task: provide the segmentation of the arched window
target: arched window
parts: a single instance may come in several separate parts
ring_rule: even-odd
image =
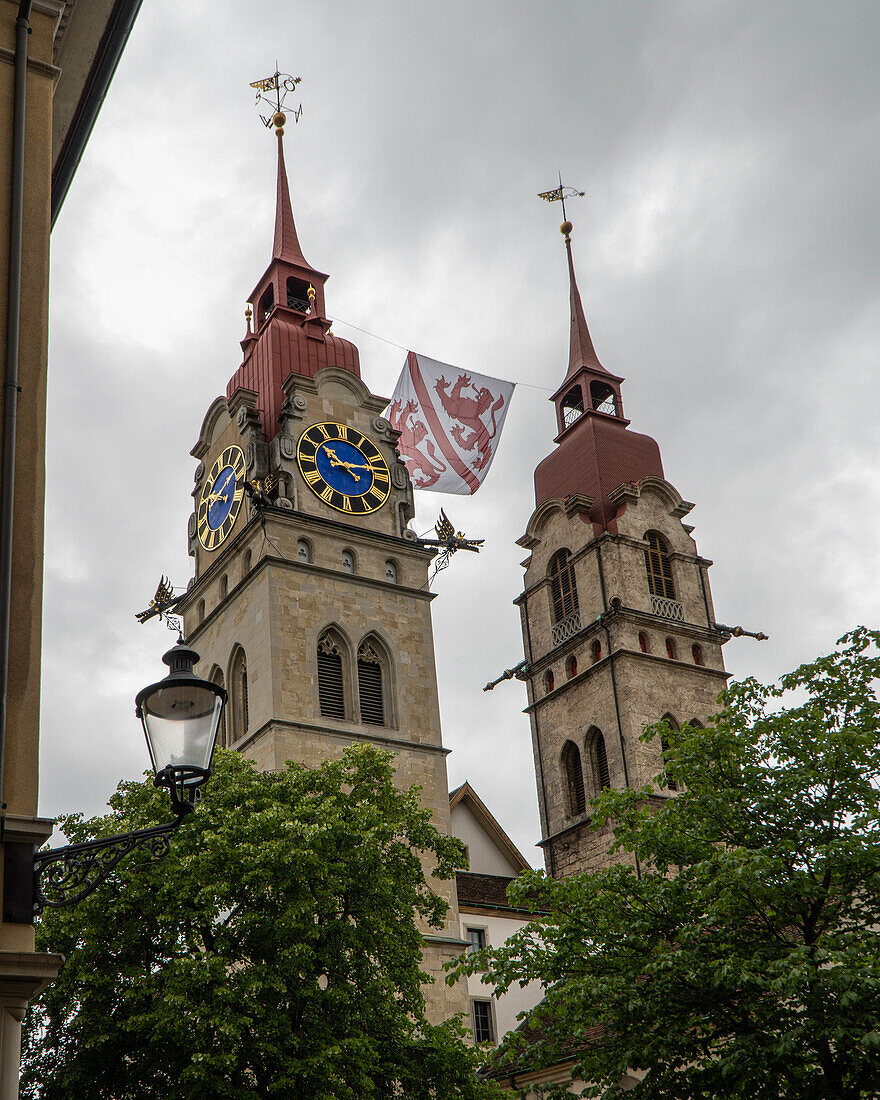
[[[349,548],[342,551],[342,567],[345,572],[354,574],[355,570],[355,555]]]
[[[197,613],[198,623],[203,623],[205,616],[205,599],[200,599],[197,606]]]
[[[705,729],[704,725],[697,719],[692,719],[687,723],[690,727],[698,729]]]
[[[239,647],[236,651],[230,666],[230,688],[232,699],[232,740],[237,740],[247,735],[249,724],[249,707],[247,662],[244,650]]]
[[[586,801],[583,772],[580,752],[577,746],[569,740],[564,746],[562,752],[562,762],[568,790],[569,806],[570,815],[577,815],[583,813],[586,808]]]
[[[297,543],[297,557],[300,562],[310,563],[312,559],[311,552],[311,546],[307,540],[300,538]]]
[[[559,622],[578,610],[578,597],[573,566],[570,561],[570,555],[567,549],[562,549],[555,554],[550,563],[549,573],[554,622]]]
[[[616,416],[619,415],[615,390],[608,384],[599,380],[595,380],[590,383],[590,395],[591,405],[594,410]]]
[[[648,638],[646,634],[641,631],[638,636],[639,646],[641,652],[645,653],[649,653],[649,647]]]
[[[610,777],[605,740],[602,732],[596,727],[592,727],[587,733],[587,749],[591,762],[592,767],[593,789],[597,794],[602,790],[610,787]]]
[[[554,690],[554,675],[552,671],[548,669],[544,674],[543,680],[545,693],[548,693]]]
[[[580,385],[575,385],[568,391],[562,399],[560,405],[563,421],[563,426],[566,427],[575,422],[584,412],[584,407],[582,391]]]
[[[376,641],[368,638],[363,641],[358,649],[357,660],[358,688],[361,722],[376,725],[386,725],[386,712],[383,668],[385,661],[381,650]]]
[[[286,282],[287,304],[288,307],[302,313],[310,313],[309,284],[294,277],[288,277]]]
[[[318,687],[320,714],[325,717],[341,719],[346,718],[343,666],[343,648],[339,638],[332,631],[327,631],[319,640],[317,650]]]
[[[257,326],[259,327],[274,308],[274,288],[271,282],[259,300],[257,315]]]
[[[387,560],[385,563],[385,579],[391,583],[397,583],[398,577],[398,571],[395,562],[391,560]]]
[[[227,747],[231,742],[227,734],[227,709],[225,706],[221,713],[221,718],[217,736],[217,744],[221,747]],[[216,665],[212,670],[208,677],[209,681],[214,683],[222,687],[226,687],[222,670]]]
[[[661,750],[663,757],[664,767],[666,769],[669,749],[668,744],[665,736],[661,734]],[[679,724],[671,714],[668,713],[663,716],[663,720],[665,721],[675,730],[679,730]],[[668,790],[673,791],[678,791],[678,784],[671,776],[667,770],[666,780]]]
[[[220,600],[225,599],[228,593],[228,576],[225,574],[220,578],[219,589]]]
[[[644,552],[647,577],[649,590],[652,595],[672,599],[676,599],[668,547],[665,539],[657,531],[647,531],[643,537],[648,544]]]
[[[577,670],[578,668],[576,656],[572,655],[566,660],[566,670],[567,678],[570,679],[577,675]]]
[[[602,652],[600,640],[595,640],[591,645],[592,660],[593,664],[597,663],[601,658]]]
[[[668,636],[665,640],[665,645],[667,657],[672,660],[676,660],[676,649],[674,640]]]
[[[692,645],[692,652],[693,660],[696,665],[702,666],[704,663],[702,649],[700,645],[696,643]]]
[[[246,577],[252,569],[252,551],[249,549],[245,551],[243,556],[242,571],[242,578]]]

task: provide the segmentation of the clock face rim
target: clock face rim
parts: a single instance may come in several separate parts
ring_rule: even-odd
[[[200,546],[207,552],[212,552],[218,549],[230,534],[237,520],[244,494],[245,461],[243,450],[238,446],[233,444],[224,448],[212,465],[204,484],[200,498],[196,515],[197,538]],[[235,488],[228,511],[217,527],[211,526],[209,518],[210,506],[207,502],[208,493],[213,492],[219,478],[227,467],[232,467],[235,480]]]
[[[300,472],[308,488],[329,507],[348,516],[373,514],[387,502],[391,491],[391,477],[387,462],[373,441],[355,428],[331,420],[308,425],[297,440],[296,455]],[[354,448],[371,468],[372,480],[369,487],[354,494],[346,492],[325,480],[318,467],[317,453],[326,443],[334,441],[342,442]]]

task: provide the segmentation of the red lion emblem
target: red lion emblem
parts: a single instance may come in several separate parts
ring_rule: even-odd
[[[428,431],[424,423],[414,417],[420,411],[417,402],[411,399],[403,406],[399,399],[391,403],[387,416],[394,429],[401,433],[398,445],[403,460],[416,488],[426,488],[437,482],[440,476],[448,468],[438,457],[432,441],[426,438]],[[427,454],[420,450],[419,445],[424,441]],[[421,475],[419,481],[413,476],[417,473]]]
[[[474,386],[469,375],[461,373],[450,392],[446,392],[450,384],[443,376],[435,382],[435,389],[448,416],[459,423],[451,429],[450,434],[463,451],[477,450],[478,454],[472,462],[473,470],[480,470],[488,465],[492,457],[492,445],[497,429],[496,415],[506,402],[502,394],[492,405],[493,393],[487,388]],[[491,413],[491,431],[482,418],[487,411]],[[465,396],[463,392],[466,386],[470,386],[477,396]]]

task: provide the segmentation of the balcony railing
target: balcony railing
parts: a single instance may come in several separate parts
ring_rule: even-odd
[[[554,648],[562,644],[581,630],[581,618],[580,611],[576,610],[571,614],[566,617],[552,627],[551,639],[551,643]]]
[[[652,595],[651,600],[651,607],[654,614],[670,619],[678,621],[684,621],[684,612],[683,605],[679,602],[675,600],[663,597]]]

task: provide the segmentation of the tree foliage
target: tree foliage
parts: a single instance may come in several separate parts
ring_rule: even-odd
[[[489,1095],[475,1076],[474,1052],[465,1043],[459,1021],[432,1028],[425,1018],[420,962],[423,940],[415,918],[440,928],[448,907],[424,878],[423,862],[440,878],[450,878],[461,858],[461,843],[438,833],[420,804],[418,788],[401,791],[394,785],[391,757],[371,747],[359,747],[313,770],[291,763],[278,773],[262,773],[236,753],[218,751],[204,798],[172,839],[170,853],[158,861],[136,852],[91,896],[71,909],[47,910],[38,926],[38,946],[67,956],[59,978],[32,1005],[27,1022],[23,1096],[32,1099],[154,1100],[287,1097],[346,1100],[374,1097],[475,1098]],[[168,819],[167,796],[147,782],[120,784],[107,816],[87,821],[76,816],[63,819],[65,834],[74,842],[146,826]]]
[[[486,968],[499,993],[514,983],[538,979],[547,984],[547,998],[531,1015],[532,1034],[509,1040],[501,1056],[508,1064],[546,1066],[574,1056],[576,1077],[588,1083],[582,1096],[622,1096],[625,1072],[644,1079],[625,1093],[634,1100],[810,1100],[880,1096],[880,710],[875,689],[880,672],[879,633],[859,628],[840,640],[836,651],[765,686],[752,679],[730,685],[720,700],[724,708],[706,729],[659,724],[645,731],[645,739],[662,736],[669,743],[661,789],[674,777],[681,793],[658,804],[652,789],[607,791],[594,803],[593,822],[613,824],[617,852],[635,854],[639,862],[553,882],[540,872],[526,873],[511,888],[512,901],[536,911],[535,919],[503,947],[463,962],[460,972]]]

